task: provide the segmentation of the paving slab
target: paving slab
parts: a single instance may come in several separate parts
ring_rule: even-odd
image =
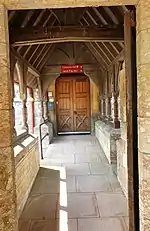
[[[20,218],[19,223],[19,231],[90,231],[124,231],[128,230],[127,201],[122,192],[121,188],[115,175],[112,166],[110,166],[104,153],[98,142],[94,136],[86,135],[78,136],[60,136],[54,139],[53,143],[44,152],[44,158],[41,162],[41,167],[35,181],[30,194]]]
[[[125,224],[124,225],[124,220],[121,218],[92,218],[90,219],[79,219],[78,224],[78,231],[111,231],[123,231],[127,230]]]

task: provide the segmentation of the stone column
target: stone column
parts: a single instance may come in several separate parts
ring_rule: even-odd
[[[114,93],[114,128],[117,128],[115,129],[120,128],[120,122],[118,118],[118,100],[119,94],[118,93]]]
[[[108,94],[107,101],[107,117],[110,122],[112,120],[111,115],[111,96],[112,95]]]
[[[35,122],[34,111],[34,98],[33,89],[30,89],[30,93],[31,103],[31,111],[32,121],[31,119],[32,123],[32,133],[34,133]]]
[[[103,111],[103,119],[107,118],[106,117],[106,99],[105,94],[102,99]]]
[[[48,118],[48,114],[47,105],[47,101],[45,99],[43,102],[43,111],[44,115],[43,113],[44,119],[45,120],[49,119]]]
[[[13,148],[13,143],[12,139],[13,135],[12,114],[12,106],[11,84],[10,72],[9,53],[9,49],[8,26],[8,20],[7,11],[4,6],[0,4],[0,33],[1,37],[0,42],[0,230],[11,231],[17,231],[17,222],[16,201],[16,197],[15,174],[15,164]]]
[[[27,66],[26,68],[23,64],[22,69],[24,70],[22,71],[23,77],[22,75],[23,79],[23,85],[24,85],[22,101],[23,105],[22,112],[23,120],[22,129],[24,129],[28,131],[27,115],[27,104],[26,106],[27,100],[27,86],[26,82],[27,74]]]
[[[141,229],[139,230],[146,231],[150,231],[150,221],[149,217],[150,213],[150,1],[139,0],[137,7],[137,48],[137,79],[138,101],[138,133],[139,163],[139,189],[140,211],[140,223]]]
[[[101,95],[100,97],[100,108],[101,118],[103,118],[103,99]]]
[[[14,138],[17,134],[16,135],[15,124],[15,110],[13,102],[14,104],[14,72],[16,61],[16,59],[12,53],[10,53],[10,72],[11,84],[11,88],[12,104],[12,110],[13,116],[12,116],[13,132],[13,133]]]
[[[41,124],[44,120],[44,112],[43,99],[42,90],[40,77],[41,76],[37,77],[38,86],[39,92],[39,97],[41,105],[41,112],[42,110],[41,117]]]
[[[46,112],[46,117],[48,120],[48,90],[46,93],[46,110],[45,108]]]

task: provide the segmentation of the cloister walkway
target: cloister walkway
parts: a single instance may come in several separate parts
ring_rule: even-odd
[[[112,168],[108,163],[104,153],[95,137],[90,135],[84,135],[80,136],[62,136],[55,138],[53,144],[50,145],[44,155],[44,160],[41,161],[41,167],[19,221],[19,231],[102,231],[124,231],[128,230],[127,225],[127,201],[123,194]]]

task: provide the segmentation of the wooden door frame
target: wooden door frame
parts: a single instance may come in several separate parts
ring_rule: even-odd
[[[61,77],[61,74],[56,78],[55,83],[55,101],[54,106],[55,104],[55,117],[56,127],[55,125],[56,129],[56,137],[58,134],[58,129],[57,114],[57,106],[56,102],[57,92],[57,82],[59,78],[67,78],[65,79],[69,78],[70,80],[70,78],[75,79],[75,78],[77,75],[79,79],[80,78],[83,76],[88,79],[89,87],[89,113],[90,111],[89,116],[90,116],[89,120],[90,126],[89,124],[90,128],[90,135],[91,133],[91,118],[92,116],[91,107],[92,109],[91,104],[91,82],[89,76],[84,73],[79,74],[81,73],[74,75],[74,76],[69,74],[63,75]],[[81,133],[82,135],[82,132]]]
[[[126,12],[124,18],[124,29],[125,51],[125,57],[126,79],[126,84],[127,88],[126,92],[127,124],[127,156],[128,178],[128,200],[129,222],[129,231],[140,231],[139,222],[139,178],[138,173],[139,169],[138,158],[138,132],[137,109],[137,81],[136,58],[136,31],[133,25],[133,20],[134,22],[133,16],[130,12]]]

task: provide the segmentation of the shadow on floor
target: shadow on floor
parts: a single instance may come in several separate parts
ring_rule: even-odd
[[[68,221],[67,206],[67,200],[66,177],[65,167],[50,167],[41,167],[39,171],[25,206],[23,211],[19,220],[19,231],[51,231],[49,230],[56,231],[67,231],[68,229],[67,225]]]

